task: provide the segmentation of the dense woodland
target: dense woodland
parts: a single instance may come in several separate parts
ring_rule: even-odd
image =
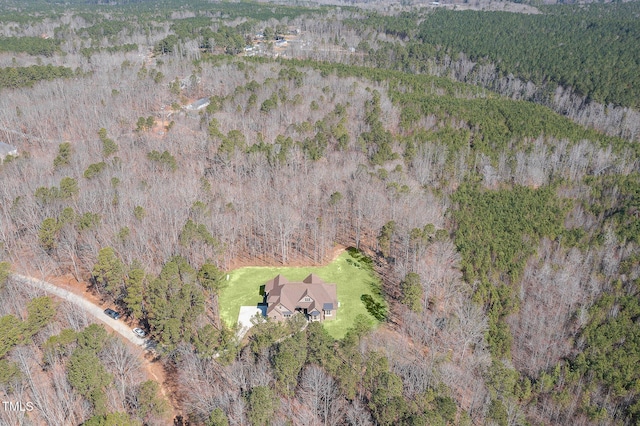
[[[539,14],[495,13],[438,9],[432,13],[406,13],[391,17],[370,13],[363,19],[347,20],[349,26],[366,35],[367,29],[383,32],[393,38],[377,39],[366,37],[357,47],[368,53],[372,64],[413,72],[417,71],[437,74],[489,88],[509,97],[540,103],[583,124],[631,139],[637,139],[639,135],[637,109],[638,89],[635,77],[638,73],[638,19],[640,8],[636,1],[612,5],[596,5],[540,7]]]
[[[236,3],[122,1],[118,3],[34,1],[8,2],[0,17],[0,139],[20,151],[0,164],[0,399],[33,401],[36,410],[19,414],[0,411],[0,424],[165,425],[175,421],[196,425],[392,425],[601,425],[631,425],[640,422],[639,354],[640,198],[637,44],[637,3],[542,7],[538,15],[444,10],[385,15],[359,9]],[[218,317],[218,297],[225,272],[239,265],[323,264],[339,244],[348,247],[377,272],[389,310],[378,327],[359,317],[345,337],[335,341],[318,322],[307,325],[294,316],[288,323],[259,322],[242,341]],[[11,272],[47,279],[70,275],[149,331],[166,380],[154,377],[148,360],[67,303],[22,286]],[[210,102],[201,110],[186,107],[202,97]],[[494,34],[509,34],[509,42],[490,44]],[[251,57],[244,48],[258,42],[264,47]],[[275,46],[287,37],[288,47]]]

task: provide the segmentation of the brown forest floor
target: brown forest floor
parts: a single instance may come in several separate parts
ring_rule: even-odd
[[[178,418],[182,415],[179,403],[176,398],[175,386],[171,385],[173,381],[169,379],[165,368],[155,355],[145,350],[142,357],[140,357],[147,379],[156,381],[160,387],[160,391],[165,398],[169,401],[170,414],[172,419]],[[78,282],[72,274],[67,274],[62,276],[53,276],[45,278],[47,281],[76,294],[98,306],[105,309],[109,307],[114,308],[114,304],[103,301],[99,296],[92,291],[88,283]],[[124,317],[120,320],[124,322],[130,327],[137,327],[140,325]],[[134,348],[132,344],[123,339],[123,341],[136,351],[140,351],[140,348]],[[105,327],[110,333],[112,332],[106,324]]]
[[[336,244],[322,262],[316,264],[307,257],[303,256],[291,258],[284,264],[278,263],[272,259],[240,258],[231,259],[228,263],[228,270],[234,270],[242,267],[255,266],[267,266],[271,267],[275,266],[280,267],[317,266],[321,266],[332,262],[340,256],[345,251],[347,247],[341,244]]]

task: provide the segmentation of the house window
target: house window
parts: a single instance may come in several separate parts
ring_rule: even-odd
[[[284,317],[287,318],[291,317],[291,313],[286,313],[285,312]]]
[[[332,316],[332,311],[330,310],[326,310],[324,311],[325,317]]]
[[[311,298],[307,296],[308,297],[306,297],[302,300],[305,302],[311,302],[312,300]]]

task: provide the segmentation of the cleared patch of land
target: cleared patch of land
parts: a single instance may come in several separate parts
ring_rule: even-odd
[[[369,265],[365,263],[359,255],[345,252],[328,265],[316,267],[243,267],[230,272],[226,287],[221,293],[219,301],[221,319],[228,325],[234,325],[237,321],[241,306],[251,306],[263,302],[261,287],[269,280],[279,274],[284,275],[289,281],[301,281],[312,272],[328,283],[336,283],[338,299],[340,304],[336,320],[324,322],[324,326],[334,338],[342,338],[358,314],[366,315],[375,325],[379,321],[368,312],[361,298],[364,295],[369,295],[377,302],[385,304],[380,294],[380,283]]]

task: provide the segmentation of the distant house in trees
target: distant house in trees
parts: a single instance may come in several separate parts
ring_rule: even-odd
[[[267,305],[267,317],[280,321],[290,317],[297,312],[303,313],[309,321],[322,321],[335,319],[338,306],[336,284],[326,283],[315,274],[311,274],[301,282],[289,282],[284,276],[279,275],[265,284],[265,301]]]
[[[195,111],[193,110],[198,110],[202,109],[206,107],[210,104],[210,99],[208,98],[201,98],[187,106],[185,109]]]
[[[7,156],[11,155],[12,156],[17,156],[18,152],[16,148],[3,142],[0,142],[0,162],[4,160]]]

